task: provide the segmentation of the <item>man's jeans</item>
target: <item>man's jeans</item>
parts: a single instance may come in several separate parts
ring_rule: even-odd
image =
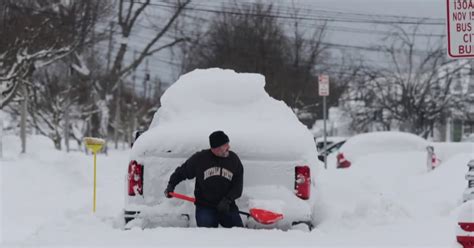
[[[218,227],[218,223],[222,226],[227,228],[236,227],[243,227],[243,223],[237,210],[233,209],[229,212],[224,214],[219,213],[216,209],[207,207],[199,206],[196,205],[196,221],[198,227]]]

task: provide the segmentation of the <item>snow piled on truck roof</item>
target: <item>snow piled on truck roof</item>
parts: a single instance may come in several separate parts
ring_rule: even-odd
[[[309,131],[296,117],[290,108],[283,102],[270,97],[264,89],[265,79],[262,75],[250,73],[237,73],[232,70],[213,68],[195,70],[180,77],[163,95],[161,99],[162,105],[156,113],[148,131],[143,134],[134,145],[133,154],[139,156],[150,153],[162,156],[188,156],[197,151],[209,148],[208,137],[210,133],[216,130],[223,130],[230,138],[231,149],[237,152],[242,159],[311,160],[315,158],[315,146],[312,135]]]

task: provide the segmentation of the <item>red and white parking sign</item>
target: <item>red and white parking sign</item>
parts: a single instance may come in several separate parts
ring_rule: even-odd
[[[448,55],[452,58],[465,58],[474,57],[474,0],[447,0],[447,27],[448,49]]]
[[[319,75],[319,96],[329,96],[329,76],[327,75]]]

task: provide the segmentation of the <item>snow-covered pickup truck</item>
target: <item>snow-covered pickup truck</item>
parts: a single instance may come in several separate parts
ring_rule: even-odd
[[[229,136],[231,149],[239,156],[244,167],[244,184],[243,195],[236,202],[240,209],[245,211],[251,208],[260,208],[284,214],[284,218],[271,225],[264,225],[242,215],[244,225],[250,228],[278,228],[284,230],[294,228],[311,228],[314,224],[317,155],[312,135],[284,102],[273,99],[264,91],[265,79],[259,74],[242,73],[214,68],[203,70],[196,70],[184,75],[165,92],[161,99],[161,106],[156,113],[148,130],[138,137],[132,148],[126,179],[124,217],[129,226],[138,223],[149,227],[158,226],[195,226],[194,207],[191,203],[176,199],[167,199],[163,193],[171,173],[195,152],[209,148],[208,135],[215,130],[222,130]],[[175,192],[192,195],[194,190],[194,180],[178,184]]]

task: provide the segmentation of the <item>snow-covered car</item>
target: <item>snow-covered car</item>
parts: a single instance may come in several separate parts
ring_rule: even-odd
[[[427,168],[432,169],[436,167],[439,161],[437,158],[433,148],[428,141],[420,137],[410,133],[394,131],[388,132],[373,132],[356,135],[350,138],[340,147],[336,157],[337,168],[347,168],[357,161],[361,158],[371,155],[387,155],[385,156],[377,156],[381,163],[388,159],[397,159],[389,154],[396,154],[396,156],[400,156],[404,155],[412,157],[414,162],[427,166]]]
[[[253,228],[269,228],[290,229],[297,225],[299,229],[303,226],[312,227],[314,223],[315,181],[317,158],[312,134],[297,118],[292,111],[284,102],[273,99],[264,90],[265,81],[263,75],[237,72],[214,68],[203,70],[196,70],[182,76],[165,92],[161,99],[161,106],[156,113],[148,130],[141,134],[132,147],[126,181],[124,216],[126,221],[141,219],[152,226],[195,226],[194,205],[175,198],[167,199],[163,193],[171,173],[195,152],[209,148],[208,135],[215,130],[222,130],[229,136],[231,149],[239,156],[244,167],[244,187],[242,196],[236,202],[240,209],[245,211],[251,208],[259,208],[284,214],[284,218],[273,225],[263,225],[243,216],[244,225]],[[194,181],[187,180],[177,185],[175,192],[193,195]]]
[[[346,137],[331,136],[327,136],[329,137],[326,137],[326,144],[325,146],[324,137],[316,137],[314,138],[316,145],[317,151],[320,152],[326,149],[324,148],[332,145],[333,144],[338,143],[347,139]]]
[[[474,133],[473,133],[466,135],[461,138],[461,142],[474,142]]]
[[[337,152],[340,148],[346,141],[347,140],[343,140],[343,141],[338,142],[330,145],[326,148],[318,153],[318,159],[322,162],[324,162],[325,158],[326,157],[333,153]]]

